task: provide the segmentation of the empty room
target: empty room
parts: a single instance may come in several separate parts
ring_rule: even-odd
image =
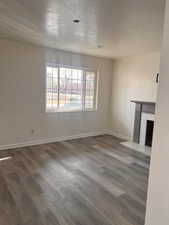
[[[169,181],[167,173],[169,169],[169,151],[168,147],[169,133],[169,21],[169,0],[35,0],[0,0],[0,225],[169,225]]]

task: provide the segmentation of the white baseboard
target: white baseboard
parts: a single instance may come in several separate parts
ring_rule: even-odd
[[[120,134],[112,130],[107,130],[107,134],[111,135],[116,137],[127,141],[131,140],[131,137]]]
[[[124,140],[129,141],[131,140],[131,138],[117,133],[112,130],[106,129],[102,129],[104,130],[94,132],[82,133],[77,135],[67,136],[58,137],[54,138],[42,139],[37,140],[27,141],[20,143],[11,144],[7,145],[0,145],[0,151],[2,150],[13,149],[20,148],[24,147],[37,145],[49,143],[58,142],[69,140],[71,140],[81,138],[96,136],[100,135],[107,134],[111,135]]]
[[[83,133],[76,135],[60,137],[53,138],[43,139],[28,141],[21,143],[12,144],[8,145],[4,145],[0,146],[0,150],[14,149],[19,148],[30,146],[38,145],[43,144],[55,142],[58,142],[63,141],[76,139],[81,138],[96,136],[100,135],[107,134],[107,130],[100,130],[102,131],[93,132]]]

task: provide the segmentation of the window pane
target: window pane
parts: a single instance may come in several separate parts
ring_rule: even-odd
[[[52,85],[53,81],[51,76],[51,79],[49,76],[47,79],[47,88],[48,92],[50,89],[52,92],[53,83]]]
[[[87,81],[94,80],[95,80],[95,73],[93,72],[86,72],[86,79]]]
[[[66,100],[66,95],[65,94],[60,92],[59,99],[59,106],[60,108],[65,106]]]
[[[47,71],[47,76],[49,76],[47,77],[52,76],[52,67],[47,67],[46,69]]]
[[[95,76],[96,76],[94,72],[86,72],[86,89],[85,104],[85,109],[93,109],[94,105],[94,101],[95,101],[94,97],[95,93]]]
[[[85,108],[88,109],[92,109],[94,105],[94,92],[86,92],[85,103]]]
[[[81,70],[71,69],[64,68],[60,68],[61,73],[60,82],[60,95],[59,100],[60,98],[59,105],[60,109],[65,110],[78,110],[82,109],[82,91],[83,87],[82,83],[83,79],[83,74]]]
[[[47,86],[46,95],[46,106],[47,110],[52,110],[56,108],[57,108],[58,104],[58,74],[58,68],[56,67],[57,68],[51,67],[47,67],[47,81],[46,88]]]
[[[53,68],[53,73],[52,74],[54,78],[57,78],[58,76],[58,68]]]
[[[95,83],[94,80],[89,80],[91,81],[86,81],[86,89],[89,90],[93,90],[94,88]]]

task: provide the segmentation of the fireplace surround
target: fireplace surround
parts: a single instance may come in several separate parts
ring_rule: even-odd
[[[147,120],[153,121],[154,123],[155,107],[155,102],[154,102],[136,101],[134,100],[130,102],[132,102],[136,104],[135,111],[134,131],[133,132],[133,142],[138,143],[139,143],[142,145],[146,145],[145,138],[146,140],[145,134],[146,136],[147,128]]]
[[[155,102],[153,102],[137,101],[133,100],[132,103],[135,103],[135,110],[134,127],[132,141],[122,142],[121,144],[125,146],[141,153],[147,156],[151,156],[151,147],[152,143],[154,126],[155,116]]]

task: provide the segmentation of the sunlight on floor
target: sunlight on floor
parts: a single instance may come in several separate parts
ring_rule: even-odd
[[[13,157],[9,156],[11,157],[6,157],[0,158],[0,161],[3,161],[11,159]]]

